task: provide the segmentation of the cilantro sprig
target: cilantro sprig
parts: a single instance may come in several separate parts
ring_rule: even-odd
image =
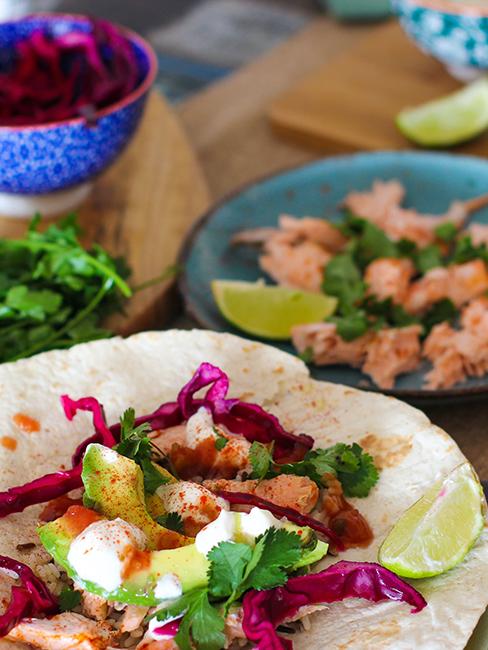
[[[152,461],[156,451],[150,439],[147,434],[151,431],[149,424],[144,423],[135,427],[135,412],[133,408],[128,408],[123,414],[120,419],[121,428],[120,441],[115,450],[122,455],[133,460],[141,467],[144,478],[144,487],[146,492],[153,494],[160,486],[169,482],[169,479],[160,472]]]
[[[319,449],[308,451],[303,460],[295,463],[281,464],[274,463],[270,449],[264,444],[257,442],[253,442],[249,454],[249,459],[253,470],[252,477],[260,479],[274,477],[280,474],[291,474],[310,477],[320,487],[327,487],[327,481],[324,475],[331,474],[339,479],[342,485],[344,494],[351,497],[366,497],[379,478],[379,474],[372,457],[357,443],[350,445],[343,443],[339,443],[326,449]]]
[[[175,640],[180,650],[220,650],[225,644],[224,628],[225,624],[225,617],[233,603],[241,599],[245,592],[251,589],[270,589],[285,584],[289,573],[301,556],[301,541],[297,534],[281,529],[271,528],[256,539],[255,547],[240,543],[222,542],[209,552],[208,586],[190,591],[169,606],[158,610],[155,614],[160,623],[183,616]]]

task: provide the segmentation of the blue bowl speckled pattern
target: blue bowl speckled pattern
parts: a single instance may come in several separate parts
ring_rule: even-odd
[[[455,12],[419,5],[413,0],[392,0],[392,8],[398,16],[403,27],[409,36],[426,52],[432,55],[451,68],[488,68],[488,15],[478,15],[474,12],[462,13],[461,9]]]
[[[127,33],[139,65],[141,82],[138,88],[120,102],[100,111],[95,126],[89,126],[80,118],[31,127],[0,127],[0,191],[15,194],[46,194],[83,183],[100,173],[118,156],[132,136],[141,117],[148,92],[156,72],[156,60],[151,50],[140,37]],[[8,64],[16,42],[27,37],[32,31],[48,27],[51,32],[57,35],[73,31],[87,31],[89,24],[85,18],[78,16],[48,14],[26,18],[20,21],[0,24],[0,68]]]
[[[231,246],[231,239],[238,231],[261,226],[276,226],[278,217],[282,212],[298,216],[309,215],[337,220],[341,213],[338,206],[347,193],[353,190],[364,190],[370,187],[375,179],[399,179],[406,187],[407,206],[412,206],[425,213],[443,213],[451,201],[471,198],[486,193],[488,186],[488,163],[481,159],[445,154],[417,152],[381,152],[330,158],[286,172],[248,186],[216,206],[199,222],[188,236],[180,258],[185,270],[179,282],[189,312],[201,326],[211,329],[244,335],[231,326],[220,314],[212,297],[210,283],[212,279],[255,281],[265,276],[258,266],[258,248],[251,246]],[[417,371],[399,377],[392,393],[405,398],[462,397],[488,392],[488,377],[473,378],[449,390],[424,390],[423,385],[429,366],[426,361]],[[375,389],[370,379],[355,368],[338,365],[311,368],[313,376],[318,379],[364,388]],[[476,213],[476,221],[488,223],[488,208]],[[294,352],[291,343],[271,343],[288,352]]]

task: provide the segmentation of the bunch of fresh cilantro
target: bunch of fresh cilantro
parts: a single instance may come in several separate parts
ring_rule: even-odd
[[[24,238],[15,240],[0,239],[0,362],[20,359],[48,349],[69,347],[75,344],[111,336],[111,332],[101,327],[100,323],[108,315],[121,308],[123,299],[131,296],[132,292],[125,280],[129,273],[123,260],[113,258],[99,246],[95,245],[89,250],[84,249],[78,239],[79,229],[74,215],[50,226],[42,233],[39,229],[40,217],[36,216],[32,221]]]
[[[250,589],[263,590],[280,586],[286,583],[289,575],[300,558],[302,551],[300,538],[297,534],[281,529],[271,528],[258,538],[254,547],[242,543],[222,542],[211,550],[209,554],[208,586],[188,592],[171,605],[157,611],[155,615],[162,625],[167,621],[183,616],[175,640],[180,650],[219,650],[225,646],[225,617],[234,603],[241,600],[244,594]]]
[[[453,322],[458,312],[450,299],[444,299],[433,305],[429,311],[420,318],[415,317],[405,311],[402,306],[394,303],[391,298],[381,301],[367,294],[367,286],[362,276],[368,264],[379,258],[406,258],[411,259],[418,273],[423,275],[433,268],[454,263],[460,263],[480,258],[488,263],[488,248],[483,245],[475,247],[468,236],[455,241],[457,230],[453,223],[442,223],[436,230],[436,234],[441,244],[433,244],[420,249],[414,242],[404,239],[397,242],[390,240],[385,232],[369,221],[348,214],[340,228],[349,239],[345,250],[330,261],[327,265],[322,288],[325,293],[338,298],[337,312],[327,320],[336,324],[338,334],[346,341],[351,341],[371,330],[377,331],[384,327],[402,327],[413,324],[422,324],[424,337],[435,324],[445,321]]]
[[[253,471],[250,477],[259,480],[266,478],[272,478],[281,474],[291,474],[310,477],[319,487],[327,487],[327,482],[323,475],[332,474],[340,481],[345,495],[353,497],[366,497],[379,478],[379,474],[371,455],[363,451],[362,447],[356,443],[350,445],[343,443],[338,443],[326,449],[317,449],[307,452],[303,460],[295,463],[281,464],[273,463],[272,448],[258,442],[253,442],[250,449],[249,458]]]

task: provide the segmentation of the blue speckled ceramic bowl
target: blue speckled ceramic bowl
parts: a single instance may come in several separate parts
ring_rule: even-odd
[[[78,118],[34,126],[0,127],[0,192],[17,195],[44,195],[84,183],[104,170],[120,153],[130,140],[140,120],[148,92],[154,80],[157,69],[156,57],[152,49],[142,38],[124,29],[125,35],[131,44],[139,65],[141,82],[135,90],[117,103],[103,109],[96,114],[96,125],[88,126],[83,118]],[[89,20],[82,16],[58,14],[40,14],[12,22],[0,23],[0,66],[9,60],[15,44],[35,30],[48,27],[52,34],[59,35],[74,31],[89,31]]]
[[[451,201],[468,199],[485,193],[488,186],[488,162],[480,158],[449,154],[410,151],[406,152],[381,152],[332,157],[250,184],[213,207],[194,227],[187,237],[179,260],[184,270],[178,281],[188,312],[202,327],[244,335],[221,317],[212,295],[210,284],[213,279],[255,281],[264,276],[258,265],[259,248],[251,246],[232,246],[231,239],[240,230],[262,226],[276,226],[280,213],[302,216],[308,215],[335,220],[341,217],[340,203],[351,190],[367,190],[376,179],[399,179],[406,188],[406,204],[426,213],[444,213]],[[474,377],[449,389],[430,390],[424,387],[425,375],[431,367],[425,361],[419,369],[398,378],[393,390],[387,392],[405,399],[423,400],[486,397],[488,393],[488,376]],[[311,366],[312,374],[316,379],[376,390],[369,378],[358,369],[342,365],[321,367]],[[473,215],[476,222],[488,224],[488,207]],[[285,351],[294,353],[290,342],[270,342]]]
[[[463,2],[452,0],[392,0],[392,6],[406,32],[422,50],[440,60],[457,76],[469,78],[469,71],[488,69],[488,4]]]

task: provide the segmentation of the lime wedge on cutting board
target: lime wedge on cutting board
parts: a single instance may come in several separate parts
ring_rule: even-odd
[[[445,572],[461,562],[480,535],[485,524],[485,503],[481,486],[472,466],[466,462],[453,470],[448,476],[431,487],[426,494],[405,512],[389,533],[379,550],[379,563],[401,576],[411,578],[421,578],[430,577]]]
[[[212,291],[218,307],[222,315],[231,323],[245,332],[265,338],[284,340],[289,339],[291,335],[291,328],[296,325],[318,322],[322,321],[333,313],[337,304],[336,298],[322,294],[303,291],[280,286],[268,285],[259,282],[255,283],[238,281],[214,280],[212,284]]]
[[[415,108],[403,110],[397,117],[396,123],[401,133],[417,144],[428,147],[440,147],[454,145],[468,140],[478,135],[488,128],[488,80],[483,78],[450,95]]]

